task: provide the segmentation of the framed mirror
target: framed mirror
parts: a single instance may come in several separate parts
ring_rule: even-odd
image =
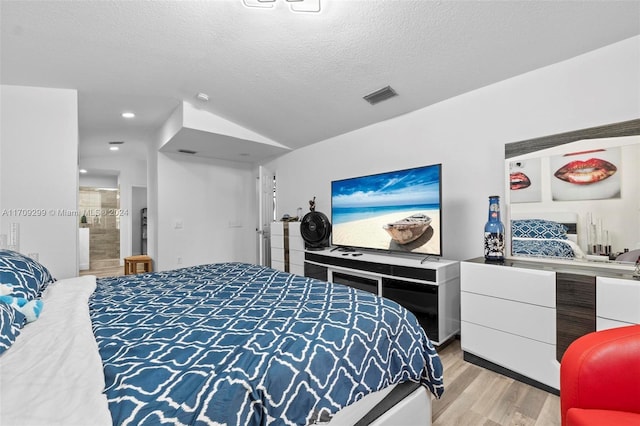
[[[504,217],[507,234],[507,254],[514,257],[592,262],[635,262],[640,254],[640,119],[511,143],[505,145],[505,172],[506,180]]]

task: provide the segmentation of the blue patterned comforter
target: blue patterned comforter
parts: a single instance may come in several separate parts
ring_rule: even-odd
[[[568,240],[554,239],[514,238],[512,240],[512,254],[520,256],[547,257],[572,258],[576,257],[573,249]]]
[[[443,393],[442,367],[439,357],[414,316],[395,302],[342,285],[327,283],[250,264],[224,263],[186,268],[165,272],[99,279],[96,291],[90,301],[91,318],[104,368],[107,396],[114,423],[120,425],[199,424],[256,425],[276,424],[305,425],[327,417],[371,392],[405,381],[420,382],[438,397]]]

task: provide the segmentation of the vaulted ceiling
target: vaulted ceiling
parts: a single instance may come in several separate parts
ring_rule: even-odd
[[[512,1],[322,0],[319,13],[296,13],[285,0],[269,3],[270,8],[247,7],[249,0],[175,1],[1,1],[1,83],[5,84],[77,89],[79,97],[80,156],[105,155],[108,141],[125,141],[125,149],[144,151],[143,144],[183,101],[292,149],[295,149],[427,106],[446,99],[640,34],[640,1]],[[390,84],[399,95],[372,107],[362,96]],[[119,114],[126,110],[136,112],[136,119],[124,120]],[[195,99],[198,92],[209,95],[208,103]]]

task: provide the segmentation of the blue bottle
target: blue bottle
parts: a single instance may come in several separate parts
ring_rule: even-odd
[[[489,196],[489,207],[488,220],[484,229],[484,250],[485,260],[499,262],[504,261],[505,251],[505,229],[500,217],[499,196]]]

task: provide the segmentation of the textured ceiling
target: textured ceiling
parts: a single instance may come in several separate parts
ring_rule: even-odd
[[[1,1],[1,82],[7,84],[78,89],[79,96],[81,157],[102,154],[109,140],[124,140],[128,149],[141,148],[141,142],[164,122],[174,108],[184,100],[293,149],[406,113],[489,84],[582,54],[588,51],[640,34],[640,1],[493,1],[323,0],[321,13],[292,13],[284,0],[277,0],[269,10],[245,7],[242,0],[195,1]],[[375,106],[366,103],[361,96],[390,84],[400,95]],[[126,122],[118,115],[124,110],[136,111],[137,119]],[[199,104],[194,96],[201,91],[211,96],[207,104]]]

